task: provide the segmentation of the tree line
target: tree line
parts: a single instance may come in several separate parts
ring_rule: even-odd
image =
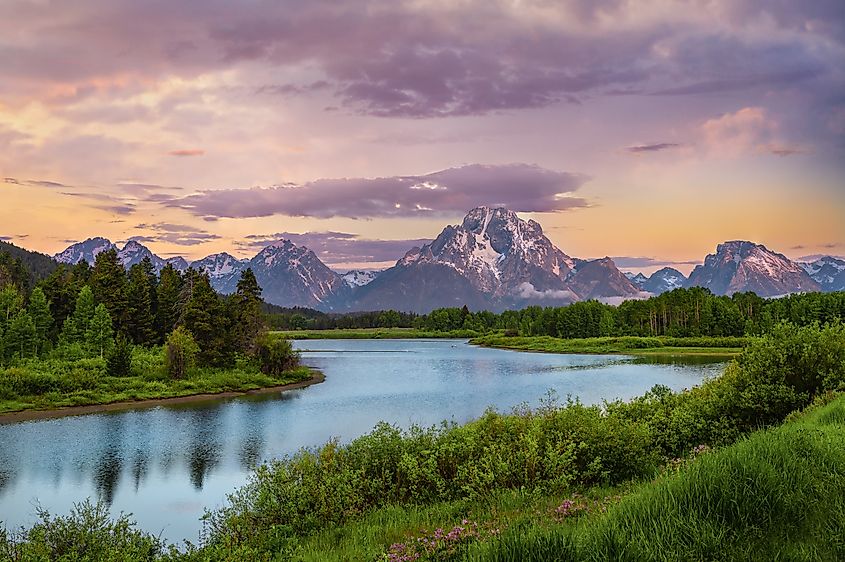
[[[765,299],[751,292],[737,293],[731,296],[718,296],[701,287],[677,289],[645,300],[628,300],[615,307],[595,300],[574,303],[563,307],[530,307],[520,310],[509,310],[498,314],[487,311],[471,312],[465,307],[438,309],[414,319],[413,327],[428,331],[474,330],[480,332],[502,330],[515,335],[531,336],[542,335],[563,338],[577,338],[615,336],[670,336],[674,337],[759,335],[767,332],[775,325],[784,321],[803,326],[815,323],[826,324],[845,317],[845,292],[796,294],[776,299]]]

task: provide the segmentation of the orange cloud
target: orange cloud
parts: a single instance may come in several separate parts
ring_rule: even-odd
[[[205,154],[205,151],[201,149],[182,149],[178,150],[174,150],[167,153],[172,156],[182,157],[201,156]]]

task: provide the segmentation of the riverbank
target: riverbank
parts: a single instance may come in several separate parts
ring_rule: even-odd
[[[271,394],[305,387],[325,381],[323,373],[307,367],[299,367],[281,377],[272,377],[259,372],[243,371],[236,369],[211,373],[202,373],[186,380],[162,381],[137,380],[140,377],[105,377],[101,384],[102,388],[62,395],[53,391],[37,396],[30,396],[9,400],[0,400],[0,424],[129,409],[143,408],[220,399],[248,395]]]
[[[688,355],[722,357],[728,358],[739,355],[748,338],[708,338],[704,337],[688,338],[653,337],[636,337],[632,336],[620,337],[563,339],[546,336],[505,336],[497,334],[477,337],[470,340],[471,344],[486,347],[519,351],[568,354],[615,354],[638,355],[664,355],[669,356]]]
[[[427,331],[410,328],[365,328],[363,329],[342,329],[274,331],[270,333],[292,340],[331,339],[466,339],[480,336],[479,332],[473,330]]]

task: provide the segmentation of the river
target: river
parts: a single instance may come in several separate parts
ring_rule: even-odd
[[[519,405],[538,406],[551,390],[563,401],[569,394],[587,403],[636,397],[658,383],[677,390],[698,384],[704,377],[718,375],[724,364],[698,360],[660,361],[608,355],[560,355],[506,351],[469,346],[464,340],[316,340],[295,342],[303,352],[303,362],[324,372],[325,383],[276,395],[251,396],[0,425],[0,519],[8,528],[34,523],[38,505],[55,514],[66,514],[74,504],[87,498],[109,502],[113,512],[132,513],[139,526],[174,542],[198,539],[203,511],[221,505],[227,494],[246,482],[255,464],[338,438],[344,442],[369,431],[380,420],[406,427],[412,424],[431,425],[446,419],[461,423],[480,416],[488,406],[506,412]]]

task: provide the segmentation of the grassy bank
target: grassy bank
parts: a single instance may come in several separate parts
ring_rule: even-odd
[[[776,429],[756,433],[726,449],[706,454],[678,472],[640,487],[604,514],[559,526],[513,527],[489,542],[473,544],[462,558],[466,560],[505,561],[588,561],[769,560],[845,560],[845,398],[840,398]]]
[[[127,401],[144,401],[196,395],[247,391],[262,388],[279,386],[308,380],[313,375],[309,368],[301,367],[277,377],[262,373],[257,367],[246,361],[239,361],[233,368],[192,368],[184,379],[172,379],[165,372],[163,355],[160,348],[147,349],[138,347],[133,352],[132,369],[129,376],[115,377],[107,375],[105,359],[99,358],[54,357],[42,360],[34,359],[21,361],[13,367],[0,368],[0,414],[29,410],[45,410],[69,407],[108,404]]]
[[[481,336],[471,339],[470,343],[480,346],[524,351],[559,353],[614,354],[619,353],[641,355],[706,355],[731,357],[739,354],[748,341],[746,337],[692,337],[684,338],[664,337],[640,337],[634,336],[564,339],[545,336],[507,336],[496,334]]]
[[[287,339],[296,340],[321,339],[448,339],[453,338],[464,339],[477,337],[479,333],[473,330],[431,331],[419,330],[411,328],[364,328],[360,329],[342,329],[277,331],[271,332]]]

